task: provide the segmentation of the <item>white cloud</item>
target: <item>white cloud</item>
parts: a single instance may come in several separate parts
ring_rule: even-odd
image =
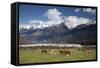
[[[47,16],[47,20],[43,21],[45,20],[40,20],[34,19],[29,21],[28,24],[20,24],[19,28],[27,28],[28,29],[32,27],[35,29],[38,28],[44,28],[50,26],[59,24],[63,22],[65,22],[65,25],[70,29],[72,29],[79,25],[84,24],[89,24],[93,22],[90,21],[93,21],[88,18],[73,16],[62,16],[62,13],[55,8],[53,9],[48,9],[44,14],[46,18]],[[88,10],[84,9],[85,12],[90,12],[90,10],[93,14],[94,12],[94,10],[88,9],[86,9]],[[77,7],[76,12],[80,11],[80,8],[79,10]],[[96,23],[95,20],[93,23]]]
[[[81,10],[78,8],[74,10],[76,11],[74,12],[79,12]]]
[[[55,8],[53,9],[48,9],[44,14],[46,18],[47,16],[47,20],[46,21],[40,20],[34,20],[34,19],[29,21],[29,24],[27,25],[20,26],[23,27],[29,28],[29,26],[31,26],[35,28],[43,28],[54,25],[61,24],[59,23],[63,22],[62,15],[61,17],[62,13]]]
[[[28,24],[21,24],[19,25],[19,29],[24,28],[28,29],[32,28],[35,29],[40,28],[44,28],[49,26],[49,24],[43,24],[48,22],[40,20],[30,20]]]
[[[37,20],[30,20],[30,24],[35,28],[43,28],[48,27],[48,22],[47,21]]]
[[[74,16],[69,16],[65,18],[65,25],[70,29],[72,29],[79,25],[84,24],[91,24],[91,21],[93,21],[87,18],[80,17]]]
[[[55,25],[60,23],[63,22],[62,15],[62,13],[55,8],[53,9],[49,9],[44,15],[49,19],[47,20],[51,21],[51,23]]]
[[[92,14],[95,14],[96,13],[96,9],[90,8],[83,8],[79,9],[81,8],[77,8],[76,7],[75,12],[79,12],[81,9],[84,13],[85,12]]]
[[[88,13],[95,14],[96,13],[96,9],[88,8],[83,8],[83,11]]]
[[[19,24],[19,29],[24,28],[28,29],[32,26],[29,24]]]

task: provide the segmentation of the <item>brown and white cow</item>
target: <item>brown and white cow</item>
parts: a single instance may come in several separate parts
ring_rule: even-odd
[[[87,55],[91,55],[91,48],[86,48],[85,51]]]
[[[50,55],[56,55],[57,54],[56,50],[52,49],[50,51]]]
[[[41,53],[48,53],[47,50],[41,50]]]
[[[71,52],[68,50],[59,50],[59,52],[61,55],[65,55],[70,56]]]

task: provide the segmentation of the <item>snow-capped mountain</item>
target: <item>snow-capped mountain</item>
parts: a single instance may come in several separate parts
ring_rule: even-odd
[[[79,25],[76,27],[72,29],[69,29],[64,22],[56,25],[49,26],[44,28],[35,28],[35,29],[31,27],[32,28],[27,29],[25,28],[21,28],[19,32],[20,37],[18,38],[20,39],[19,43],[22,44],[29,44],[29,43],[31,44],[34,43],[32,44],[37,43],[65,43],[63,44],[69,43],[74,44],[72,43],[85,44],[96,44],[96,33],[97,33],[96,31],[97,27],[96,29],[96,25],[95,23],[89,24],[83,24]]]

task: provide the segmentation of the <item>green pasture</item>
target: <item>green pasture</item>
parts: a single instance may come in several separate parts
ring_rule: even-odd
[[[67,48],[67,51],[68,49],[71,53],[71,55],[69,56],[60,54],[59,51],[60,50],[62,49],[56,49],[55,47],[55,49],[57,53],[58,54],[53,55],[49,54],[50,49],[45,48],[46,51],[47,49],[48,53],[41,53],[41,50],[44,50],[41,48],[36,49],[32,48],[34,49],[30,48],[19,48],[19,62],[20,64],[24,64],[27,63],[25,64],[30,63],[38,63],[53,62],[58,62],[67,61],[71,61],[86,60],[95,60],[96,58],[96,52],[95,48],[91,48],[91,52],[90,55],[87,55],[86,51],[82,48]]]

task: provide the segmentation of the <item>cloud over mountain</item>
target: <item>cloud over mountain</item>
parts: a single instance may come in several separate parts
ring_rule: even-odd
[[[96,10],[91,8],[83,8],[83,11],[88,13],[95,14],[96,12]]]
[[[64,22],[66,26],[70,29],[72,29],[79,25],[84,24],[91,24],[91,22],[92,20],[88,18],[83,17],[71,16],[65,16],[61,13],[63,12],[61,12],[57,9],[56,8],[52,9],[49,9],[42,15],[48,19],[46,20],[38,20],[36,19],[30,20],[28,24],[21,24],[20,23],[19,28],[27,28],[28,29],[32,27],[35,29],[38,28],[43,28],[48,27],[54,25],[60,24],[60,23]],[[95,10],[90,8],[83,8],[83,11],[86,12],[91,13],[95,13]],[[81,10],[79,9],[74,10],[77,12],[78,12]]]
[[[65,18],[65,23],[69,29],[75,28],[77,26],[83,24],[94,24],[91,22],[92,20],[88,18],[79,17],[75,16],[69,16]]]
[[[90,8],[76,8],[75,11],[76,12],[82,11],[88,13],[93,14],[91,15],[95,15],[96,11],[96,9]]]
[[[57,24],[61,23],[62,21],[63,23],[62,14],[62,13],[55,8],[53,9],[49,9],[45,14],[45,15],[48,19],[49,21],[53,21],[51,23],[56,25]]]

